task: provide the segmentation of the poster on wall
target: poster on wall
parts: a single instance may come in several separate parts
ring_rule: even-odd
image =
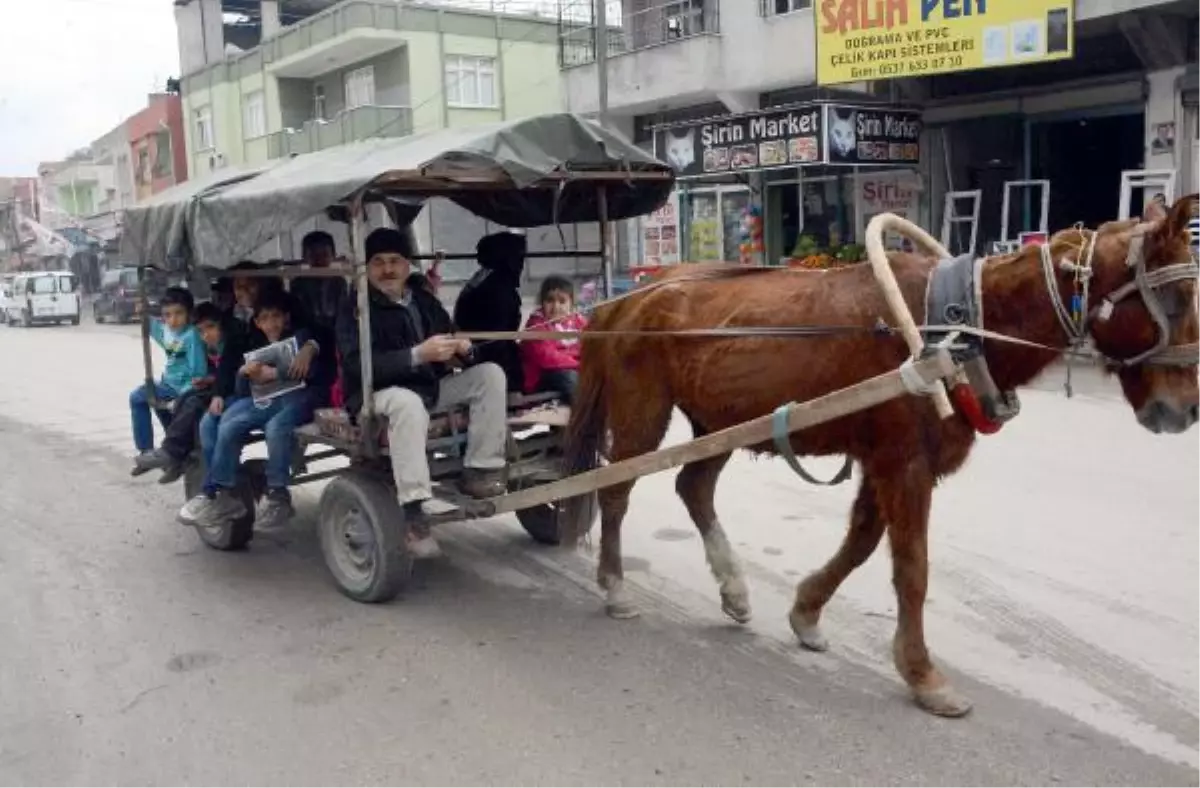
[[[787,108],[727,116],[660,127],[654,130],[654,148],[656,157],[670,165],[680,180],[726,173],[747,172],[821,164],[854,165],[913,165],[920,160],[920,137],[923,127],[920,110],[812,102]]]
[[[933,75],[1070,59],[1074,53],[1074,3],[1067,0],[1023,0],[1007,2],[987,2],[983,0],[892,0],[870,4],[861,0],[820,0],[816,16],[817,84],[828,85]]]
[[[647,266],[671,265],[680,262],[678,207],[679,203],[678,191],[673,191],[665,204],[656,211],[642,219],[643,264]]]
[[[920,202],[921,182],[919,176],[912,170],[861,175],[857,178],[856,191],[860,219],[859,238],[864,237],[867,224],[879,213],[891,213],[917,223]],[[889,232],[884,235],[884,248],[909,251],[913,248],[911,242],[898,234]]]
[[[916,110],[830,104],[826,106],[826,125],[828,164],[863,165],[872,164],[914,165],[920,161],[920,137],[923,126],[920,112]]]
[[[792,108],[726,116],[656,129],[654,133],[655,155],[672,167],[680,178],[741,171],[756,171],[823,162],[824,156],[822,145],[823,106],[809,103]]]

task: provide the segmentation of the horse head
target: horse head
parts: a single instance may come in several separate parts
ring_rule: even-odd
[[[1099,227],[1079,254],[1086,277],[1090,279],[1090,294],[1094,307],[1087,312],[1085,330],[1110,370],[1115,372],[1141,426],[1155,433],[1182,433],[1196,423],[1200,413],[1197,373],[1197,343],[1200,338],[1200,317],[1197,312],[1197,265],[1190,253],[1188,224],[1197,206],[1198,195],[1188,195],[1169,208],[1152,201],[1140,221],[1112,222]]]

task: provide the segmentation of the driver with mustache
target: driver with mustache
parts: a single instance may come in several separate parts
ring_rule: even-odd
[[[452,503],[434,498],[426,451],[429,411],[467,403],[469,407],[468,438],[460,489],[474,498],[488,498],[505,493],[505,479],[507,426],[506,379],[503,370],[494,363],[472,364],[470,341],[453,337],[454,325],[443,305],[422,283],[421,274],[413,272],[411,235],[389,228],[379,228],[370,233],[365,242],[369,287],[371,343],[375,413],[387,420],[389,450],[398,499],[414,526],[409,529],[409,548],[417,558],[432,557],[440,552],[427,526],[421,526],[425,517],[447,514],[457,509]],[[351,289],[339,310],[336,324],[337,344],[341,359],[347,412],[359,415],[363,404],[356,293]]]

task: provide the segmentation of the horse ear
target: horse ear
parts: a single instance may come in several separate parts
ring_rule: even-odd
[[[1169,237],[1175,237],[1188,232],[1189,225],[1197,210],[1197,206],[1200,201],[1200,194],[1193,193],[1178,200],[1164,216],[1165,220],[1160,230]]]
[[[1160,221],[1168,217],[1168,210],[1164,201],[1157,197],[1148,202],[1145,207],[1142,217],[1142,221],[1147,223]]]

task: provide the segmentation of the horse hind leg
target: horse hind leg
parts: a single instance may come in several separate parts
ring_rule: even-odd
[[[707,561],[719,587],[723,612],[737,623],[747,623],[752,616],[749,594],[740,563],[715,513],[714,501],[716,484],[720,474],[731,455],[725,454],[686,464],[676,478],[676,490],[702,537]],[[704,433],[694,428],[698,438]]]
[[[635,482],[630,481],[599,490],[597,494],[600,509],[601,535],[596,581],[606,595],[605,612],[614,619],[635,618],[639,613],[624,585],[621,543],[621,526],[628,509],[629,497]],[[652,451],[661,443],[669,424],[672,402],[665,396],[657,396],[652,392],[631,390],[624,396],[614,396],[610,419],[612,442],[608,456],[612,463]]]

